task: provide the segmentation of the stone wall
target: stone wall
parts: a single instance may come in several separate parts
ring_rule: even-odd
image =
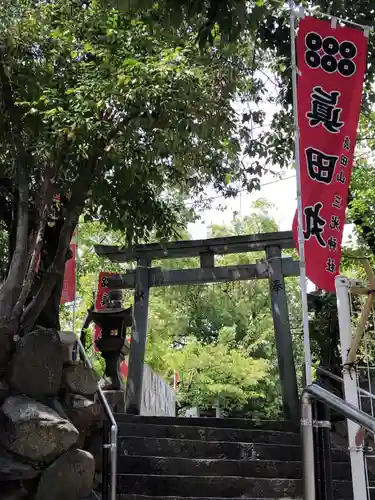
[[[96,401],[97,379],[91,369],[83,364],[73,361],[71,357],[73,343],[66,342],[66,335],[53,330],[39,328],[15,342],[13,355],[0,381],[0,500],[77,500],[90,494],[95,478],[95,472],[100,473],[101,451],[99,447],[98,461],[88,449],[91,441],[96,435],[101,446],[101,405]]]
[[[175,393],[169,385],[146,364],[144,366],[143,388],[141,412],[142,415],[155,416],[175,416],[175,410],[176,406],[175,397]]]

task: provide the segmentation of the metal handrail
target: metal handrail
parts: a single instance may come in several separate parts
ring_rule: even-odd
[[[371,416],[344,400],[316,384],[312,384],[304,389],[302,393],[302,398],[307,395],[311,398],[321,402],[337,412],[373,433],[375,433],[375,418]]]
[[[314,443],[313,440],[313,431],[312,410],[311,401],[314,400],[318,401],[369,431],[375,434],[375,418],[365,413],[346,401],[333,394],[317,384],[313,384],[308,386],[303,390],[301,398],[301,432],[302,440],[303,462],[304,494],[304,500],[316,500],[315,483]]]
[[[111,424],[110,441],[109,445],[103,445],[109,447],[110,451],[111,470],[110,485],[110,500],[116,500],[117,484],[117,452],[118,430],[118,426],[113,414],[112,410],[104,393],[98,383],[98,396],[101,403],[105,411],[105,413]],[[93,370],[93,367],[89,359],[81,341],[78,337],[77,339],[77,343],[80,354],[83,358],[88,366]]]
[[[321,367],[317,367],[316,370],[319,373],[332,379],[337,381],[343,385],[344,384],[344,380],[340,376],[336,375],[329,371]],[[362,394],[372,399],[375,399],[375,395],[364,389],[360,387],[357,387],[357,391],[361,394]]]

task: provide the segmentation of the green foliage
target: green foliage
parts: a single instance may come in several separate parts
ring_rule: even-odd
[[[227,43],[230,39],[232,53],[238,53],[240,45],[249,37],[254,41],[252,50],[242,57],[254,82],[253,92],[246,95],[253,104],[259,104],[261,100],[277,104],[269,129],[255,136],[250,132],[251,128],[243,127],[241,133],[246,153],[255,159],[274,163],[282,167],[290,163],[293,153],[293,129],[291,76],[290,23],[288,2],[255,0],[212,0],[192,2],[188,0],[160,0],[157,5],[165,14],[165,18],[170,21],[168,13],[176,13],[171,22],[172,27],[185,22],[198,27],[198,39],[202,45],[210,44],[221,50],[221,42]],[[366,0],[297,0],[294,4],[302,4],[306,11],[319,17],[321,13],[326,13],[356,22],[362,25],[372,26],[375,7],[375,2]],[[375,100],[374,88],[375,38],[370,36],[369,41],[368,61],[362,109],[364,117],[372,113],[372,107]],[[260,126],[265,125],[265,116],[261,106],[252,106],[251,111],[243,114],[244,124],[253,122]],[[125,9],[137,6],[145,9],[153,5],[153,0],[112,0]],[[237,60],[234,65],[237,69],[240,65]],[[259,78],[263,84],[259,86]],[[217,30],[221,36],[216,36]]]
[[[219,341],[205,346],[194,337],[187,337],[183,348],[169,350],[164,360],[167,366],[180,374],[181,380],[178,390],[178,400],[181,406],[196,406],[202,409],[212,408],[218,400],[221,407],[227,410],[241,408],[251,399],[259,398],[264,399],[265,395],[259,383],[269,375],[270,362],[264,359],[253,359],[248,357],[245,349],[231,348],[225,343]]]
[[[22,121],[22,138],[25,149],[31,153],[34,160],[27,165],[31,188],[37,187],[47,165],[53,168],[56,188],[69,195],[74,180],[79,180],[85,168],[96,169],[96,176],[89,193],[87,183],[82,179],[82,199],[86,198],[85,218],[97,220],[125,232],[128,241],[147,239],[156,231],[157,238],[171,237],[176,227],[184,226],[185,214],[183,203],[184,196],[197,194],[209,183],[228,194],[233,194],[237,186],[258,187],[260,170],[245,170],[239,160],[241,119],[232,108],[236,85],[241,86],[243,93],[253,85],[247,77],[247,70],[235,63],[244,56],[233,53],[229,45],[219,53],[209,50],[198,52],[195,41],[198,32],[186,26],[174,31],[163,25],[156,3],[150,10],[122,12],[103,7],[101,2],[93,1],[84,6],[75,0],[50,2],[27,2],[12,0],[10,9],[0,13],[1,35],[5,69],[12,83],[12,97]],[[14,152],[10,147],[6,113],[0,116],[0,163],[4,176],[13,179]],[[249,39],[245,45],[247,51],[252,43]]]
[[[270,307],[268,280],[222,284],[151,288],[146,362],[170,383],[176,371],[180,378],[177,396],[181,407],[198,406],[202,408],[211,408],[219,401],[221,407],[227,414],[236,415],[236,411],[260,418],[278,418],[281,413],[281,397],[272,317]],[[100,271],[125,271],[126,267],[112,264],[93,253],[93,245],[98,242],[115,244],[121,241],[121,233],[107,230],[101,223],[87,223],[79,225],[79,257],[77,289],[78,295],[76,317],[76,331],[83,321],[87,307],[90,303],[97,286],[97,276]],[[242,219],[235,217],[229,227],[212,225],[211,236],[247,234],[277,230],[277,225],[268,212],[271,207],[266,201],[254,203],[250,215]],[[287,279],[287,287],[298,377],[302,376],[303,347],[298,326],[300,321],[299,287],[297,279]],[[265,257],[258,252],[217,257],[216,266],[252,263]],[[153,267],[178,268],[199,267],[199,259],[158,260],[153,263]],[[99,374],[103,369],[102,360],[91,353]],[[71,324],[72,309],[65,307],[67,326]],[[126,305],[131,305],[133,291],[129,291],[125,298]]]
[[[360,124],[359,143],[357,147],[358,151],[350,186],[350,192],[348,216],[350,222],[354,223],[356,228],[356,234],[359,239],[359,248],[352,248],[351,253],[355,256],[367,256],[375,254],[375,235],[374,231],[375,223],[375,194],[374,185],[375,177],[373,165],[374,161],[373,151],[375,140],[374,113],[362,117]]]
[[[150,304],[147,355],[147,362],[167,380],[171,380],[175,371],[179,372],[181,381],[178,388],[178,400],[183,407],[197,405],[203,408],[214,407],[218,398],[223,409],[234,415],[236,409],[242,409],[242,413],[265,418],[278,418],[281,407],[280,387],[272,317],[270,307],[268,280],[255,281],[210,285],[183,286],[153,289]],[[243,219],[235,218],[230,226],[213,226],[211,236],[246,234],[277,230],[277,225],[267,212],[269,206],[264,202],[255,205],[250,216]],[[301,341],[299,288],[298,279],[287,279],[287,288],[298,378],[302,379],[303,345]],[[261,252],[216,257],[216,266],[253,263],[265,257]],[[178,262],[163,261],[155,264],[165,267],[199,267],[198,259],[179,259]]]
[[[228,42],[237,41],[244,31],[250,30],[251,34],[255,32],[259,21],[284,4],[279,0],[250,0],[200,0],[193,2],[189,0],[160,0],[156,2],[152,0],[110,0],[110,4],[115,6],[126,12],[141,9],[147,10],[152,8],[157,9],[165,25],[172,29],[188,23],[198,28],[198,34],[197,38],[201,45],[212,44],[216,41],[215,34],[219,31],[221,41]]]

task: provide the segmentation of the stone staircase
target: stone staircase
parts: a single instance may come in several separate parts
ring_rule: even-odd
[[[261,499],[274,500],[282,498],[291,500],[302,499],[302,470],[299,428],[291,422],[256,421],[235,419],[148,417],[141,417],[118,414],[119,432],[118,500],[182,500]],[[347,454],[340,450],[333,450],[334,499],[340,500],[352,499],[352,489],[350,467]]]

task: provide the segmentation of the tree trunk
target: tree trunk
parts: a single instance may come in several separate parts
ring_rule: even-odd
[[[46,328],[51,328],[56,330],[60,330],[59,312],[61,295],[63,290],[64,278],[63,274],[60,274],[57,279],[56,283],[51,294],[41,312],[37,318],[34,325],[33,324],[33,329],[40,326]]]
[[[18,110],[14,104],[11,85],[6,69],[5,57],[4,52],[0,50],[0,78],[1,98],[5,111],[8,116],[8,125],[7,134],[9,138],[9,143],[13,150],[13,154],[16,170],[16,179],[18,200],[17,201],[17,224],[15,249],[10,262],[9,271],[7,278],[0,290],[0,308],[2,319],[6,318],[10,319],[13,315],[13,309],[18,299],[22,289],[23,282],[26,272],[28,260],[28,224],[29,198],[28,175],[28,163],[30,160],[30,156],[26,151],[22,142],[21,133],[21,122]]]
[[[58,243],[56,252],[48,269],[46,269],[35,294],[30,302],[24,310],[21,318],[20,329],[23,335],[28,333],[32,328],[44,309],[49,299],[54,300],[51,296],[54,295],[56,301],[57,294],[62,292],[61,284],[57,285],[58,280],[63,277],[67,253],[70,245],[71,238],[83,208],[88,191],[94,178],[99,163],[96,156],[97,148],[93,147],[92,154],[83,167],[72,188],[72,194],[67,206],[64,221],[58,239]],[[46,320],[45,315],[42,321]],[[55,320],[56,325],[59,320]]]

